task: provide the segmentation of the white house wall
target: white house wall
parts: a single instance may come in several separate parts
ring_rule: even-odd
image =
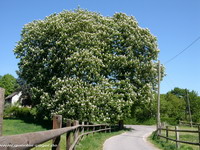
[[[12,97],[11,105],[12,104],[13,104],[19,101],[20,97],[22,94],[22,92],[19,92],[18,94]]]

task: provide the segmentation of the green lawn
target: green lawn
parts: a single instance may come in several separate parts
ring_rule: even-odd
[[[12,135],[26,133],[31,132],[42,131],[46,130],[46,129],[39,125],[34,124],[30,123],[25,123],[24,121],[15,119],[4,119],[3,122],[3,135]]]
[[[44,131],[48,129],[42,127],[42,126],[31,123],[27,123],[22,120],[14,119],[4,119],[3,122],[3,135],[11,135],[27,133],[31,132]],[[38,147],[32,149],[39,150],[47,150],[51,149],[52,142],[51,140],[47,142],[42,145],[41,145]],[[62,135],[61,140],[61,150],[65,148],[65,135]]]
[[[48,129],[44,128],[41,126],[31,123],[25,123],[24,121],[15,119],[4,119],[3,124],[3,135],[10,135],[21,134],[30,132],[34,132],[47,130]],[[80,142],[77,147],[77,150],[102,150],[103,148],[103,144],[105,140],[111,137],[122,133],[126,131],[116,131],[118,132],[106,133],[97,133],[86,136],[84,136],[82,140]],[[51,149],[52,141],[51,139],[50,141],[46,142],[43,144],[42,144],[37,147],[33,148],[35,150],[47,150]],[[60,147],[61,150],[65,149],[66,143],[66,136],[65,134],[61,136],[61,140]]]

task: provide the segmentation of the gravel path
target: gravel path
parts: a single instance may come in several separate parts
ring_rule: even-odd
[[[120,135],[115,136],[108,139],[104,144],[104,150],[159,150],[155,147],[150,143],[145,139],[154,131],[155,131],[156,127],[154,126],[135,125],[134,125],[126,125],[127,129],[128,128],[134,129]]]

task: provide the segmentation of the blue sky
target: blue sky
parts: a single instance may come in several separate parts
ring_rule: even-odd
[[[58,13],[64,10],[72,10],[79,7],[93,11],[98,12],[105,16],[111,16],[117,12],[122,12],[135,17],[141,27],[149,29],[153,35],[157,37],[158,41],[158,46],[160,50],[159,58],[162,64],[164,64],[166,68],[166,76],[161,83],[161,93],[165,93],[174,88],[175,87],[186,88],[197,91],[200,95],[200,40],[199,40],[183,53],[170,62],[166,64],[167,61],[184,49],[200,36],[200,0],[194,0],[190,1],[186,0],[168,0],[164,1],[158,0],[95,0],[36,0],[32,1],[24,0],[0,0],[0,20],[1,18],[0,27],[0,76],[9,73],[17,77],[15,71],[18,70],[17,64],[19,60],[16,59],[13,53],[13,50],[16,44],[20,39],[20,34],[24,25],[34,20],[43,19],[53,13]]]

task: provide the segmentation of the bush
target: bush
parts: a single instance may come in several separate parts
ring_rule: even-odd
[[[143,121],[139,121],[135,118],[129,118],[125,120],[125,124],[130,124],[141,125],[139,124],[146,125],[155,125],[156,124],[156,120],[153,118],[148,119]]]
[[[34,109],[29,108],[27,107],[11,106],[7,106],[6,108],[5,106],[4,114],[4,118],[20,119],[33,119],[31,120],[35,119],[36,114],[34,110]]]
[[[179,122],[179,120],[175,118],[161,117],[161,122],[165,122],[171,125],[177,125]]]
[[[50,120],[42,118],[41,119],[41,114],[38,114],[35,108],[24,107],[16,106],[7,106],[9,105],[5,106],[4,113],[4,119],[18,119],[22,120],[27,123],[32,123],[40,125],[44,128],[48,129],[52,129],[52,122],[51,118]]]

